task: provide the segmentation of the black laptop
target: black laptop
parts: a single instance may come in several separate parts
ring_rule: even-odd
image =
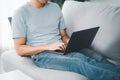
[[[93,28],[87,29],[75,32],[73,32],[70,39],[64,52],[62,53],[66,54],[72,52],[77,52],[81,50],[81,49],[88,48],[90,47],[93,40],[94,39],[97,32],[99,28],[100,27],[95,27]]]

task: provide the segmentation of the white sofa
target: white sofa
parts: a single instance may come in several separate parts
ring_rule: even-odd
[[[102,54],[108,58],[109,58],[110,61],[117,63],[116,65],[118,65],[120,62],[120,24],[119,19],[120,21],[120,7],[118,6],[114,6],[107,4],[106,6],[105,4],[93,3],[85,2],[85,3],[74,1],[65,1],[64,5],[62,10],[65,21],[67,25],[68,26],[67,31],[70,37],[73,31],[76,31],[93,27],[100,26],[100,28],[91,46],[92,49]],[[9,71],[13,70],[18,69],[22,71],[33,78],[35,80],[89,80],[85,76],[72,72],[47,69],[40,68],[36,66],[35,65],[29,57],[21,57],[16,54],[15,50],[10,50],[12,51],[5,51],[7,52],[3,53],[2,58],[3,67],[5,71]]]

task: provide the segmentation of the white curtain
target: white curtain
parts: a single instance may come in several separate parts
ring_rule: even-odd
[[[19,8],[21,6],[25,4],[28,0],[1,0],[0,5],[0,49],[3,48],[1,49],[6,49],[13,48],[14,47],[12,38],[12,34],[10,25],[8,19],[8,17],[12,16],[15,10]]]

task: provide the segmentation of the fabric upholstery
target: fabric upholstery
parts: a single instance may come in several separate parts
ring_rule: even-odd
[[[62,8],[63,15],[65,19],[65,21],[68,27],[67,30],[69,35],[73,34],[71,33],[75,31],[76,31],[93,27],[100,26],[100,28],[92,44],[91,48],[92,48],[98,52],[109,58],[114,60],[120,63],[120,30],[120,21],[119,23],[120,17],[120,6],[115,6],[108,4],[95,3],[87,2],[84,3],[75,1],[67,1],[64,3],[63,10]]]
[[[73,72],[63,71],[49,69],[45,69],[37,67],[30,58],[31,57],[24,57],[18,56],[16,52],[14,51],[16,50],[11,50],[9,51],[5,51],[7,52],[3,53],[2,58],[2,64],[4,68],[4,69],[6,72],[18,69],[22,71],[29,76],[35,80],[88,80],[88,78],[84,77],[84,76]]]

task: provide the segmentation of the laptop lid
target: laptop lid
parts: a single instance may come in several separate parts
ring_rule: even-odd
[[[64,53],[65,54],[72,52],[79,52],[81,49],[88,48],[90,47],[93,40],[94,39],[97,32],[99,28],[100,27],[95,27],[93,28],[87,29],[75,32],[73,32],[69,41],[67,45],[66,49]]]

